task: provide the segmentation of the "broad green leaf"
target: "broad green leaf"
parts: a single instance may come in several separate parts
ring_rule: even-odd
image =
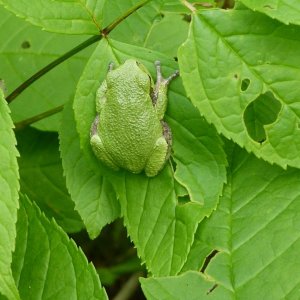
[[[102,287],[95,269],[92,264],[89,264],[84,254],[57,224],[54,220],[50,221],[41,213],[37,206],[33,204],[26,197],[21,196],[21,206],[18,213],[17,232],[16,249],[13,256],[12,270],[22,299],[51,299],[55,300],[64,299],[108,299],[105,291]]]
[[[189,252],[187,259],[181,271],[182,272],[188,271],[191,270],[199,271],[200,270],[205,269],[207,264],[210,260],[216,253],[216,251],[213,247],[202,240],[202,233],[201,228],[202,230],[201,224],[200,224],[194,236],[194,241]]]
[[[295,26],[286,26],[259,13],[255,13],[247,9],[241,10],[208,10],[193,16],[188,40],[180,49],[179,54],[180,70],[184,85],[187,93],[200,112],[209,122],[214,124],[218,131],[243,147],[269,162],[285,167],[289,165],[300,168],[300,134],[299,127],[300,109],[298,81],[294,79],[300,77],[300,59],[299,55],[300,39],[300,28]],[[258,136],[253,135],[255,122],[249,122],[249,111],[254,101],[267,96],[272,98],[271,104],[278,109],[268,108],[273,117],[260,127],[264,132]],[[263,105],[255,105],[258,109],[263,110]],[[265,136],[266,140],[258,139]]]
[[[60,148],[63,166],[68,189],[75,204],[75,207],[82,219],[91,238],[95,238],[106,224],[111,222],[119,216],[120,210],[112,185],[108,181],[103,175],[100,168],[96,169],[91,167],[91,163],[88,158],[84,156],[80,148],[78,134],[75,127],[75,123],[71,103],[65,105],[60,132]]]
[[[222,147],[222,142],[215,129],[206,122],[192,104],[183,96],[178,93],[170,92],[170,98],[166,120],[172,129],[173,137],[173,157],[177,165],[175,174],[175,178],[188,190],[191,200],[200,202],[207,211],[207,216],[215,208],[223,188],[223,185],[226,180],[226,172],[225,168],[227,164],[225,154]]]
[[[203,299],[224,300],[229,299],[230,292],[225,289],[221,287],[217,287],[213,281],[202,274],[197,272],[190,271],[181,275],[172,277],[148,278],[147,279],[141,278],[142,288],[148,300],[196,300]]]
[[[165,13],[162,10],[161,17],[155,22],[151,23],[152,27],[148,34],[143,46],[165,54],[171,57],[176,57],[178,48],[185,40],[187,36],[188,32],[189,23],[181,14],[177,14]]]
[[[33,0],[29,1],[23,0],[0,0],[0,4],[4,5],[7,9],[11,11],[17,16],[23,18],[27,21],[48,31],[60,33],[77,34],[98,34],[100,29],[102,28],[102,11],[105,0],[95,0],[89,1],[85,0],[81,1],[73,0],[62,1],[58,0]]]
[[[150,179],[143,175],[134,175],[123,171],[115,172],[108,170],[96,159],[91,150],[89,133],[91,125],[95,117],[95,93],[101,82],[105,77],[107,70],[107,66],[110,61],[121,63],[130,57],[134,57],[146,65],[150,72],[154,73],[154,61],[158,59],[162,61],[163,72],[165,76],[174,72],[174,65],[168,58],[157,52],[150,52],[146,49],[109,40],[109,44],[103,40],[99,44],[87,65],[79,82],[74,102],[75,117],[83,153],[89,159],[95,170],[102,169],[114,186],[120,200],[122,213],[129,235],[135,244],[142,259],[146,261],[147,267],[153,274],[166,275],[178,273],[185,262],[198,223],[216,207],[225,179],[225,168],[226,160],[222,148],[222,143],[215,130],[207,125],[196,110],[183,95],[183,87],[174,83],[169,94],[170,107],[167,119],[170,123],[174,137],[174,157],[177,167],[175,178],[189,191],[191,199],[198,202],[189,202],[185,204],[178,204],[175,189],[174,175],[169,166],[154,178]],[[196,145],[196,152],[203,150],[199,157],[190,153],[188,149],[191,143]],[[189,182],[191,177],[190,173],[199,174],[203,180],[196,180]],[[206,178],[214,178],[214,183],[207,184]],[[185,155],[193,157],[185,159]]]
[[[247,6],[252,10],[261,12],[286,24],[292,23],[295,24],[300,25],[300,13],[299,15],[300,7],[300,2],[297,0],[241,0],[237,0],[239,1]]]
[[[29,128],[17,133],[18,148],[20,155],[19,163],[20,171],[21,192],[31,198],[30,199],[38,204],[40,208],[49,218],[54,217],[57,223],[61,226],[68,232],[76,232],[82,229],[83,225],[78,213],[74,211],[74,204],[71,199],[66,188],[66,181],[64,177],[58,147],[58,137],[56,133],[40,132]]]
[[[174,181],[172,172],[170,167],[166,167],[161,173],[153,178],[149,178],[144,175],[136,175],[124,172],[114,176],[112,180],[119,197],[124,221],[131,239],[137,248],[139,256],[146,262],[147,269],[155,276],[161,276],[173,274],[177,274],[180,270],[184,263],[193,240],[195,231],[199,222],[203,219],[205,212],[198,203],[191,202],[181,205],[177,204],[176,195],[174,189]]]
[[[225,170],[226,160],[222,148],[222,144],[214,129],[207,125],[194,108],[183,95],[184,91],[181,85],[172,83],[169,95],[169,109],[166,118],[170,125],[174,136],[174,158],[177,164],[176,179],[188,189],[193,201],[198,201],[207,207],[208,211],[215,208],[225,180]],[[161,59],[162,63],[163,73],[167,75],[173,73],[169,59],[158,52],[150,52],[145,48],[132,46],[110,40],[109,46],[106,41],[101,41],[91,58],[79,82],[74,103],[75,117],[81,142],[81,146],[86,155],[90,155],[96,167],[99,165],[90,150],[90,146],[89,135],[90,127],[95,117],[95,93],[101,82],[105,78],[108,63],[112,61],[120,63],[133,56],[145,64],[152,73],[155,73],[153,61]],[[196,144],[197,150],[190,150],[190,144]],[[201,175],[196,180],[193,174]],[[202,153],[196,155],[198,150]],[[203,201],[204,196],[207,202]],[[213,179],[208,183],[207,181]]]
[[[0,78],[5,79],[5,83],[7,87],[7,95],[32,75],[63,54],[87,39],[87,36],[69,36],[60,34],[48,33],[16,17],[0,6],[0,27],[6,29],[0,31],[1,44],[0,45]],[[10,105],[14,122],[17,122],[34,116],[54,108],[66,102],[73,97],[76,84],[88,57],[91,49],[86,49],[55,68],[41,78],[16,98]],[[35,127],[44,130],[58,130],[61,114],[57,114],[34,124]]]
[[[9,299],[19,299],[18,292],[11,272],[12,252],[14,250],[15,246],[16,231],[15,226],[17,219],[17,210],[19,206],[18,202],[19,178],[17,159],[18,153],[15,146],[16,142],[13,130],[13,124],[10,116],[10,112],[6,102],[1,88],[0,89],[0,171],[0,246],[0,293]]]
[[[223,287],[232,292],[232,297],[223,299],[262,299],[266,300],[293,299],[298,299],[300,286],[298,272],[300,265],[299,249],[300,245],[300,171],[291,167],[285,171],[276,166],[272,166],[235,146],[228,152],[231,162],[229,169],[228,184],[225,188],[223,197],[217,210],[204,222],[200,225],[201,237],[204,244],[219,251],[210,262],[204,273],[218,283],[217,289]]]

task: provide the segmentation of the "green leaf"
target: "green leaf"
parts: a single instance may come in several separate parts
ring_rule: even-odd
[[[165,54],[171,57],[176,57],[179,46],[184,42],[186,38],[188,33],[189,23],[184,18],[181,14],[164,13],[163,9],[160,15],[161,17],[156,20],[156,22],[152,22],[152,27],[148,34],[143,46]]]
[[[295,24],[300,25],[300,13],[299,15],[300,8],[300,4],[298,0],[288,0],[290,1],[282,0],[238,0],[247,6],[252,10],[261,12],[286,24],[292,23]]]
[[[103,0],[82,1],[72,0],[62,1],[54,0],[32,0],[29,2],[25,0],[0,0],[0,3],[19,17],[23,18],[27,21],[48,31],[72,34],[98,34],[100,29],[102,28],[102,10],[105,1]]]
[[[10,112],[6,102],[5,101],[1,87],[0,90],[0,161],[0,242],[0,293],[10,299],[19,299],[18,292],[11,272],[12,252],[14,250],[15,246],[16,231],[15,226],[17,220],[18,198],[19,183],[18,181],[19,177],[17,161],[18,152],[15,147],[16,142],[13,130],[13,124],[10,116]]]
[[[222,148],[222,143],[215,130],[207,125],[196,110],[183,95],[183,86],[172,84],[169,98],[170,106],[167,119],[170,123],[174,137],[174,158],[177,165],[175,176],[190,193],[192,200],[197,202],[189,202],[185,204],[177,204],[174,179],[170,167],[166,167],[156,178],[149,179],[143,175],[134,175],[123,171],[114,172],[104,167],[95,157],[91,150],[89,133],[91,125],[95,117],[95,93],[101,82],[106,77],[108,63],[112,61],[121,63],[130,57],[134,57],[143,63],[153,74],[155,70],[153,62],[158,59],[162,60],[163,72],[165,76],[174,72],[174,63],[160,53],[152,52],[145,48],[133,46],[111,40],[108,42],[103,40],[99,44],[87,65],[79,82],[74,102],[75,117],[83,153],[90,161],[95,170],[101,169],[114,186],[121,203],[121,209],[128,232],[137,247],[139,255],[145,260],[148,268],[153,274],[166,275],[178,273],[185,262],[198,223],[216,207],[225,179],[225,168],[226,160]],[[188,149],[192,143],[196,145],[195,152],[199,150],[203,152],[200,156],[192,155],[189,161],[183,157],[191,154]],[[188,181],[191,177],[190,172],[201,175],[200,180]],[[214,178],[214,182],[207,184],[206,178]],[[182,191],[178,192],[183,195]]]
[[[7,94],[11,93],[18,86],[35,73],[58,57],[88,38],[85,36],[70,36],[45,32],[34,26],[16,17],[0,6],[0,27],[6,29],[0,31],[1,44],[0,45],[0,78],[5,79],[5,83],[7,87]],[[52,70],[37,81],[29,88],[21,94],[10,105],[14,122],[18,122],[49,110],[61,105],[73,97],[76,85],[83,68],[92,49],[89,48],[77,54]],[[57,114],[34,124],[35,127],[44,130],[58,130],[61,114]]]
[[[168,117],[166,118],[170,125],[174,136],[174,158],[177,164],[176,179],[187,188],[193,201],[199,201],[203,206],[204,202],[203,197],[205,197],[205,204],[208,208],[207,215],[215,208],[225,180],[225,169],[226,161],[224,153],[222,149],[222,143],[215,130],[211,127],[201,118],[196,110],[187,100],[183,95],[184,91],[180,84],[176,86],[172,83],[169,95],[169,108],[167,112]],[[175,71],[170,68],[170,62],[168,58],[157,52],[150,52],[145,48],[133,46],[110,40],[109,46],[106,41],[101,41],[91,57],[79,82],[74,103],[75,116],[78,126],[78,132],[80,136],[81,146],[85,153],[95,162],[94,164],[97,168],[99,164],[90,149],[89,131],[96,114],[95,109],[95,97],[96,91],[106,76],[108,62],[113,61],[123,62],[128,58],[133,56],[146,65],[151,72],[154,73],[154,66],[153,62],[158,59],[161,59],[163,67],[163,74],[170,74]],[[196,145],[194,150],[189,150],[191,144]],[[193,177],[195,174],[200,175],[198,178]],[[176,89],[175,94],[171,91]],[[196,155],[197,151],[202,153]]]
[[[190,271],[179,276],[173,277],[149,278],[146,279],[142,278],[140,280],[142,284],[142,288],[148,300],[194,300],[205,299],[206,297],[210,299],[217,300],[217,299],[222,300],[230,299],[229,297],[230,293],[221,287],[217,287],[214,282],[205,277],[202,273],[194,272]]]
[[[84,254],[56,223],[47,219],[39,210],[37,206],[29,202],[28,198],[21,196],[21,208],[18,213],[17,232],[16,249],[13,256],[13,274],[18,286],[20,294],[22,299],[108,299],[105,291],[102,287],[95,269],[92,264],[89,264]]]
[[[66,184],[62,168],[61,161],[58,149],[58,137],[56,133],[42,132],[29,128],[17,133],[18,149],[21,156],[19,160],[21,189],[21,192],[25,194],[38,204],[40,208],[49,218],[54,217],[57,223],[61,226],[68,232],[76,232],[82,229],[83,224],[77,212],[74,211],[74,204],[71,199],[66,188]]]
[[[75,127],[75,123],[71,103],[65,105],[60,133],[60,148],[64,171],[66,176],[67,186],[70,193],[75,204],[76,209],[80,215],[84,223],[91,238],[95,238],[106,224],[111,222],[120,215],[120,209],[113,188],[107,179],[103,175],[100,168],[94,169],[88,158],[84,155],[80,148],[78,134]]]
[[[220,252],[210,261],[204,273],[217,282],[219,287],[223,287],[232,292],[232,299],[263,299],[267,300],[286,299],[298,299],[300,286],[298,272],[300,264],[299,250],[300,244],[300,188],[299,181],[300,173],[298,169],[289,168],[285,171],[276,166],[272,166],[235,146],[228,152],[231,162],[229,170],[228,184],[225,188],[223,197],[218,208],[207,221],[200,224],[201,236],[203,243]]]
[[[161,1],[151,1],[149,4],[135,12],[132,17],[128,18],[118,25],[110,34],[110,38],[133,45],[142,46],[146,48],[161,52],[171,57],[176,57],[178,48],[186,38],[188,30],[188,21],[180,14],[169,13],[167,10],[169,6],[160,0]],[[129,0],[120,2],[112,1],[106,1],[105,8],[105,24],[107,24],[116,18],[132,5]]]
[[[199,222],[203,219],[205,212],[198,203],[189,202],[183,205],[178,205],[174,188],[174,181],[172,172],[170,167],[166,167],[161,173],[153,178],[149,178],[142,175],[136,175],[128,173],[116,173],[112,181],[118,193],[125,224],[129,234],[134,243],[137,248],[139,256],[146,262],[147,269],[155,276],[161,276],[173,274],[177,274],[180,270],[184,263],[193,240],[195,231]]]
[[[191,200],[199,202],[207,211],[207,217],[214,208],[215,208],[226,180],[226,172],[225,168],[227,163],[223,147],[222,142],[215,129],[206,122],[195,108],[186,98],[178,93],[170,93],[170,99],[168,107],[167,116],[166,120],[171,127],[173,135],[173,157],[176,163],[176,167],[175,178],[188,190]]]
[[[180,48],[179,55],[180,71],[186,91],[195,105],[199,108],[200,112],[209,122],[214,124],[218,131],[243,147],[266,160],[284,167],[288,165],[300,167],[300,136],[299,125],[300,112],[299,99],[300,95],[297,79],[300,75],[300,59],[299,55],[300,39],[300,28],[295,26],[286,26],[259,13],[255,13],[246,9],[241,10],[208,10],[193,16],[188,41]],[[281,108],[273,112],[272,123],[260,125],[267,140],[261,142],[253,133],[255,129],[245,114],[254,101],[267,93],[272,97],[276,106]],[[263,115],[263,106],[257,106],[261,111]]]
[[[188,203],[178,206],[175,191],[173,177],[168,167],[155,178],[149,179],[142,175],[133,175],[125,172],[113,173],[106,169],[105,171],[117,191],[121,202],[122,212],[130,237],[134,242],[142,259],[146,261],[148,269],[154,274],[165,275],[178,273],[185,262],[198,223],[215,208],[225,180],[225,168],[226,160],[222,148],[222,144],[214,129],[208,126],[189,102],[182,96],[183,90],[179,85],[175,93],[170,93],[170,105],[167,119],[170,123],[174,137],[174,159],[178,163],[175,175],[188,190],[193,200],[197,199],[198,203]],[[164,74],[168,69],[168,60],[158,53],[152,53],[145,49],[111,41],[109,48],[105,41],[102,41],[91,58],[80,80],[75,99],[74,106],[83,152],[94,161],[93,165],[98,168],[103,168],[91,152],[89,140],[89,130],[95,116],[95,93],[100,84],[101,78],[104,79],[107,71],[107,65],[109,61],[125,61],[129,53],[149,67],[150,71],[154,72],[153,62],[158,58],[162,60]],[[189,161],[183,160],[185,156],[191,154],[187,151],[191,144],[196,144],[198,149],[202,150],[203,154],[199,156],[193,156]],[[190,172],[198,173],[204,176],[190,183]],[[215,180],[207,185],[207,178],[212,178]],[[170,261],[169,256],[175,257]]]

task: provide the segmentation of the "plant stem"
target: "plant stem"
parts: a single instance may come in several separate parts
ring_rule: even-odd
[[[120,23],[137,10],[152,0],[143,0],[138,3],[121,16],[114,21],[109,25],[101,31],[99,35],[93,36],[77,46],[69,51],[46,66],[33,75],[19,86],[10,94],[6,97],[6,101],[9,103],[12,101],[34,82],[58,65],[92,44],[102,39],[102,37],[105,37]]]
[[[103,36],[107,36],[115,27],[129,16],[143,6],[153,0],[143,0],[138,3],[130,9],[123,15],[118,18],[105,28],[101,31],[101,32]]]
[[[15,123],[15,131],[20,130],[29,125],[45,118],[55,114],[63,110],[64,105],[62,105],[55,108],[40,114],[30,118],[24,120],[17,123]]]
[[[129,279],[123,286],[121,290],[119,292],[113,299],[114,300],[125,300],[130,299],[130,298],[139,286],[139,277],[143,277],[143,273],[142,272],[138,272],[134,274],[129,278]]]
[[[6,97],[6,101],[9,103],[12,101],[27,88],[33,83],[45,74],[51,70],[55,67],[74,55],[102,38],[102,36],[98,35],[100,36],[93,36],[77,46],[66,53],[60,57],[50,63],[33,75],[19,86],[10,94]]]

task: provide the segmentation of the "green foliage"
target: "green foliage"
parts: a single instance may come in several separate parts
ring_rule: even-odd
[[[12,261],[12,252],[15,248],[15,243],[16,233],[15,224],[17,220],[18,199],[19,179],[17,160],[18,153],[15,146],[16,144],[16,140],[13,131],[13,123],[10,116],[10,111],[6,102],[5,101],[2,89],[0,87],[0,134],[1,138],[0,143],[0,205],[0,246],[0,293],[10,299],[19,299],[18,292],[12,276],[10,265]]]
[[[300,114],[298,80],[300,73],[300,9],[298,1],[240,0],[231,8],[232,1],[125,0],[109,1],[100,0],[82,1],[36,0],[32,1],[0,0],[0,39],[0,226],[0,299],[109,299],[97,275],[104,279],[109,296],[113,297],[122,282],[129,279],[119,294],[127,293],[132,281],[143,275],[140,281],[146,299],[198,299],[208,297],[212,299],[298,299],[300,295],[299,273],[300,221]],[[106,76],[109,63],[122,64],[127,58],[134,58],[144,64],[155,80],[154,61],[160,60],[165,78],[179,69],[181,75],[170,84],[168,107],[165,120],[171,127],[173,139],[171,156],[164,169],[155,177],[149,178],[142,174],[132,174],[125,170],[113,171],[96,159],[90,145],[90,129],[96,114],[95,93]],[[113,244],[116,240],[119,247],[116,254],[102,237],[107,229]],[[136,250],[129,243],[115,224],[124,224],[129,238]],[[83,251],[65,233],[72,235]],[[103,255],[105,248],[112,252]]]
[[[20,208],[18,212],[16,250],[13,256],[12,271],[22,299],[97,299],[101,300],[108,299],[104,290],[100,284],[99,278],[93,266],[89,264],[83,253],[58,225],[53,221],[49,221],[40,211],[35,204],[32,204],[29,199],[21,195],[20,198]]]

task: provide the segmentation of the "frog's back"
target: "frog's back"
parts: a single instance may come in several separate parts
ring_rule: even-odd
[[[148,159],[152,152],[157,140],[162,134],[162,126],[155,111],[150,95],[150,82],[149,78],[140,78],[139,82],[134,78],[129,77],[114,81],[113,86],[109,87],[110,83],[108,78],[108,87],[106,95],[106,104],[103,108],[100,115],[100,126],[101,138],[105,146],[106,151],[109,153],[113,160],[119,167],[128,169],[132,172],[137,173],[141,172],[144,168]],[[142,80],[148,80],[147,86],[140,80]]]

